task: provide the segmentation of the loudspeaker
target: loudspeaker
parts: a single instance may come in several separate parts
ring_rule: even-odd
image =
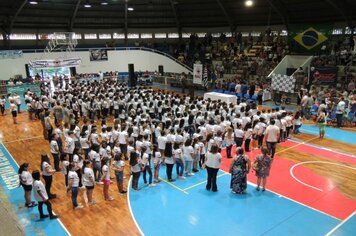
[[[26,76],[26,78],[30,78],[31,77],[30,73],[29,66],[28,64],[25,64]]]
[[[76,67],[70,67],[70,72],[71,76],[75,76],[76,74]]]
[[[137,83],[137,79],[134,71],[134,64],[128,64],[128,86],[131,87],[135,87]]]
[[[163,65],[159,65],[158,68],[158,70],[161,76],[163,76],[164,72],[164,68]]]

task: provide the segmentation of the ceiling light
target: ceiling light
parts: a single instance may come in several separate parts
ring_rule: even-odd
[[[36,1],[29,1],[29,4],[33,5],[37,5],[39,3]]]
[[[134,11],[134,8],[132,7],[128,7],[127,10],[130,11]]]
[[[253,6],[254,2],[251,0],[246,0],[245,2],[245,6],[249,7]]]
[[[89,0],[87,0],[84,5],[85,8],[91,8],[91,3],[90,5]]]
[[[101,5],[105,5],[104,6],[109,4],[107,3],[109,2],[103,1],[105,2],[101,2]]]

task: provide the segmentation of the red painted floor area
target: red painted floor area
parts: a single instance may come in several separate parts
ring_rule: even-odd
[[[342,220],[346,218],[356,210],[356,201],[349,198],[339,191],[332,179],[319,175],[303,165],[300,165],[294,168],[293,172],[296,178],[309,185],[313,186],[322,190],[320,191],[304,185],[296,181],[292,176],[290,172],[291,169],[296,163],[281,157],[288,155],[288,152],[282,152],[275,156],[270,175],[267,181],[267,189],[301,203],[332,216]],[[302,152],[310,153],[330,159],[349,164],[356,164],[356,159],[346,155],[337,153],[302,144],[298,145],[298,143],[289,141],[278,145],[289,147],[296,146],[292,149]],[[231,160],[226,158],[226,152],[224,149],[222,152],[223,157],[222,166],[221,168],[227,172],[229,169]],[[255,173],[252,170],[248,176],[248,180],[251,182],[256,183]],[[247,153],[252,161],[260,151],[255,149],[253,152]],[[323,165],[328,165],[331,172],[334,166],[326,163],[320,163]],[[233,149],[233,153],[235,153],[235,149]],[[353,181],[356,181],[355,176]]]

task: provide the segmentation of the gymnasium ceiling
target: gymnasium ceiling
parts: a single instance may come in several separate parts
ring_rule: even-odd
[[[69,31],[80,29],[123,29],[138,28],[195,28],[218,27],[229,27],[233,29],[239,26],[258,25],[267,26],[269,21],[269,25],[286,25],[295,23],[316,22],[343,22],[347,25],[356,26],[356,0],[254,0],[254,5],[250,7],[245,7],[245,0],[127,0],[126,6],[135,9],[125,14],[125,0],[89,0],[91,8],[85,8],[84,4],[89,2],[85,0],[37,0],[37,5],[30,4],[30,0],[0,0],[0,24],[3,33],[8,33],[14,30],[27,29],[33,30],[54,29]],[[100,5],[106,1],[109,5]]]

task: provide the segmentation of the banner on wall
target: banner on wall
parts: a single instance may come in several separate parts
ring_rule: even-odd
[[[203,74],[203,68],[202,64],[194,64],[193,71],[193,83],[196,84],[202,84]]]
[[[91,49],[89,50],[90,56],[90,61],[106,61],[108,60],[108,56],[107,51],[106,49]]]
[[[316,52],[320,50],[323,44],[325,44],[332,34],[332,24],[314,24],[312,25],[290,25],[289,32],[289,41],[290,47],[292,52],[298,52],[300,53],[305,52],[311,53]]]
[[[49,68],[68,67],[76,67],[80,65],[81,63],[81,59],[79,58],[72,58],[70,59],[49,60],[42,60],[30,61],[29,64],[32,68],[42,68],[40,69]]]
[[[7,92],[7,94],[11,94],[15,93],[19,95],[22,95],[30,89],[32,92],[37,94],[37,96],[40,96],[41,94],[40,84],[23,84],[19,85],[8,85],[6,86]]]
[[[335,84],[337,80],[338,67],[331,67],[315,66],[311,66],[310,69],[310,77],[309,82],[310,80],[312,84]]]
[[[23,56],[23,51],[21,50],[4,50],[0,51],[0,59],[13,59],[22,58]]]

